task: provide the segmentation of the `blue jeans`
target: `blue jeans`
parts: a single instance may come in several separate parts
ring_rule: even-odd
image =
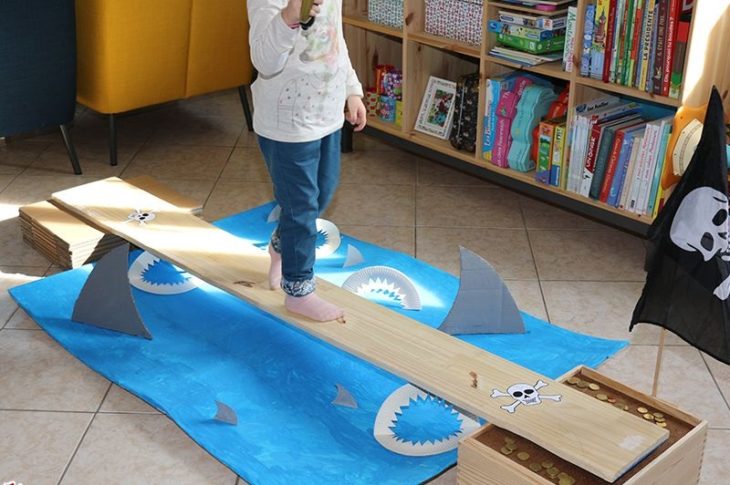
[[[279,224],[272,237],[271,243],[274,250],[282,255],[282,289],[288,294],[294,296],[304,296],[315,290],[314,267],[317,236],[316,220],[327,207],[333,196],[338,183],[340,170],[340,130],[319,140],[293,143],[276,141],[258,135],[258,142],[266,163],[273,185],[275,199],[281,208]]]

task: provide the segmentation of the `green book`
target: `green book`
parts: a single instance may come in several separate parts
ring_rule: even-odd
[[[526,39],[502,33],[497,33],[497,41],[505,46],[531,53],[532,54],[541,54],[561,51],[564,49],[565,41],[565,36],[554,37],[550,39],[542,41],[537,41],[529,39]]]
[[[630,43],[629,32],[631,22],[630,17],[634,10],[633,7],[636,0],[627,0],[625,4],[623,16],[623,23],[619,38],[619,48],[616,72],[616,84],[623,84],[627,50]]]

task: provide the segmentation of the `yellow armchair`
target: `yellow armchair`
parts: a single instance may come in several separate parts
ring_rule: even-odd
[[[76,0],[78,65],[77,70],[77,102],[100,113],[109,115],[110,164],[116,165],[116,132],[114,115],[135,109],[221,90],[238,87],[248,128],[252,129],[251,114],[245,87],[253,81],[254,71],[249,55],[248,36],[249,27],[245,0]]]

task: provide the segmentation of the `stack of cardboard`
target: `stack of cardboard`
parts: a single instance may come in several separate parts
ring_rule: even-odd
[[[24,240],[55,264],[65,268],[75,268],[98,259],[115,247],[125,242],[121,238],[106,233],[93,227],[46,201],[43,201],[19,208],[21,229]],[[167,201],[192,214],[198,215],[202,214],[202,206],[195,201],[178,193],[148,176],[141,176],[126,181],[149,192]]]

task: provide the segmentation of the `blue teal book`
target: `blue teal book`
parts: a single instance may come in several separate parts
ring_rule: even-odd
[[[617,168],[610,191],[607,203],[612,206],[618,207],[621,191],[623,187],[634,141],[637,136],[641,136],[645,129],[645,125],[642,125],[626,132],[620,154]]]
[[[656,201],[659,184],[666,159],[666,152],[671,132],[672,123],[665,123],[662,135],[661,142],[658,153],[659,157],[653,178],[647,208],[647,214],[652,215]]]
[[[590,73],[590,69],[592,49],[594,24],[596,7],[595,4],[589,4],[586,8],[584,26],[584,30],[580,71],[581,76],[587,77]]]
[[[597,200],[599,197],[605,174],[608,160],[614,143],[616,132],[620,129],[625,129],[640,122],[639,115],[631,115],[626,120],[606,128],[601,139],[594,169],[594,173],[589,192],[589,197],[593,199]]]

